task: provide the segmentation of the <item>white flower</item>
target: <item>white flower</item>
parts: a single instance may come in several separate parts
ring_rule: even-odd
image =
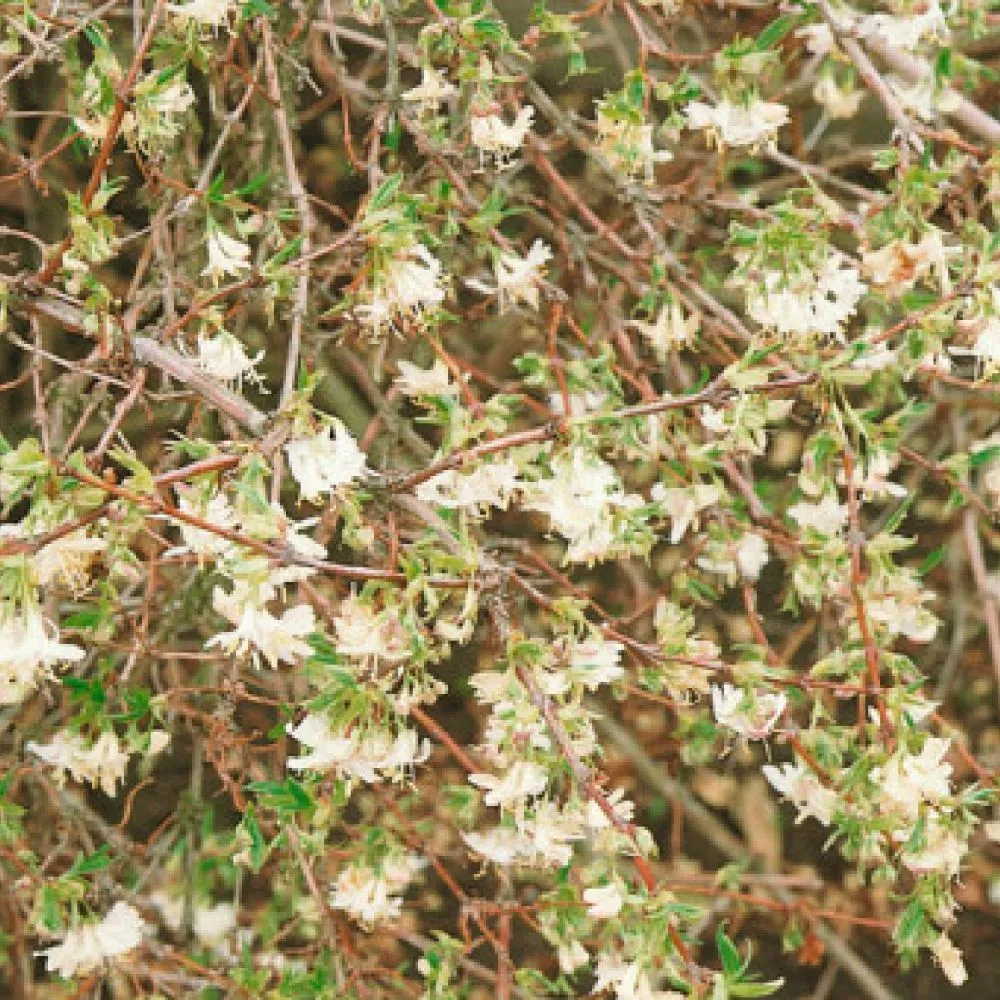
[[[80,528],[47,544],[37,551],[31,561],[30,568],[35,581],[39,586],[46,586],[54,582],[60,582],[76,592],[85,591],[90,581],[92,564],[96,554],[106,549],[106,542],[103,538],[88,535],[86,528]],[[58,527],[53,523],[40,523],[35,526],[36,531],[43,532]]]
[[[956,879],[960,873],[962,861],[968,849],[966,841],[955,832],[944,825],[933,812],[928,819],[924,833],[924,846],[918,850],[905,849],[902,855],[902,861],[905,867],[916,874],[941,873]],[[909,831],[900,831],[898,839],[909,838]]]
[[[942,933],[935,941],[931,948],[932,953],[939,964],[944,974],[953,986],[962,986],[968,978],[961,951],[954,944],[946,934]]]
[[[411,396],[432,395],[451,396],[458,395],[460,385],[451,382],[449,369],[442,360],[436,359],[431,369],[422,369],[413,363],[403,360],[398,363],[399,374],[394,384],[404,395]]]
[[[104,962],[133,950],[141,943],[144,923],[138,911],[126,902],[118,901],[100,922],[81,925],[68,931],[61,943],[37,953],[46,958],[47,970],[65,978],[88,974],[100,968]]]
[[[931,38],[942,40],[947,38],[949,30],[945,17],[938,0],[928,0],[922,13],[903,15],[880,13],[867,15],[859,19],[857,30],[862,37],[878,37],[896,47],[911,50],[917,47],[921,40]]]
[[[531,838],[511,827],[498,827],[484,833],[470,832],[461,834],[462,838],[471,850],[487,860],[500,865],[509,865],[529,862],[536,857],[535,845]]]
[[[250,246],[244,242],[228,235],[216,227],[212,227],[207,240],[208,263],[201,273],[215,281],[226,274],[237,278],[242,271],[250,270]]]
[[[796,824],[811,816],[824,825],[829,825],[832,821],[838,800],[835,792],[822,784],[816,775],[800,762],[782,764],[780,768],[772,765],[764,765],[762,769],[765,778],[775,789],[798,809]]]
[[[571,682],[582,683],[587,690],[594,691],[601,685],[612,683],[624,676],[625,671],[620,662],[624,646],[620,643],[607,641],[597,635],[590,639],[572,644],[569,648],[569,667],[566,673]]]
[[[620,911],[625,902],[618,885],[612,882],[604,886],[587,888],[583,894],[583,899],[588,905],[587,914],[597,919],[609,919],[615,917]]]
[[[657,483],[651,492],[652,499],[661,506],[670,517],[672,522],[672,528],[669,541],[673,545],[678,544],[701,511],[717,503],[722,495],[721,489],[713,484],[698,483],[691,487],[673,487],[669,488]]]
[[[551,250],[541,239],[536,239],[524,259],[514,252],[499,252],[494,261],[494,270],[497,284],[495,288],[474,278],[465,282],[469,287],[487,294],[498,294],[499,312],[503,313],[522,302],[537,311],[539,304],[539,285],[543,278],[542,269],[552,256]]]
[[[766,102],[754,97],[750,102],[737,104],[725,99],[714,107],[703,102],[694,101],[687,105],[686,112],[689,127],[695,129],[709,129],[719,144],[737,147],[754,146],[773,141],[778,129],[789,121],[788,108],[782,104]]]
[[[829,537],[837,535],[848,522],[848,507],[838,502],[836,496],[828,493],[817,503],[801,502],[789,508],[787,514],[804,529],[811,529],[820,534]]]
[[[966,350],[952,348],[952,353],[959,354],[967,354],[976,358],[983,377],[991,376],[1000,369],[1000,319],[992,316],[986,323],[972,347]]]
[[[237,516],[225,494],[219,491],[214,491],[206,496],[203,492],[179,483],[175,488],[178,499],[178,509],[224,530],[233,531],[237,526]],[[233,543],[218,534],[182,521],[177,521],[183,541],[183,551],[188,551],[201,557],[219,557],[230,549]],[[179,550],[170,550],[173,554]]]
[[[301,496],[308,501],[319,501],[322,496],[365,475],[367,471],[364,454],[345,426],[336,419],[332,425],[328,425],[320,432],[310,437],[291,439],[285,447],[290,469],[299,486]]]
[[[228,902],[207,906],[194,907],[192,929],[197,940],[206,947],[217,950],[223,947],[231,933],[237,927],[237,916],[235,906]]]
[[[511,461],[483,464],[470,471],[447,470],[418,485],[416,495],[418,499],[432,507],[460,508],[481,512],[491,506],[506,510],[514,492],[519,485],[517,465]]]
[[[415,243],[394,256],[375,277],[374,288],[368,292],[369,300],[358,305],[354,312],[378,337],[384,326],[395,326],[402,322],[421,323],[425,312],[441,305],[447,292],[441,262],[422,244]]]
[[[655,165],[660,162],[669,162],[674,156],[667,150],[655,151],[653,143],[653,125],[641,124],[615,117],[600,108],[597,113],[598,149],[625,183],[641,176],[647,185],[653,182]]]
[[[519,110],[513,123],[508,124],[496,114],[476,115],[472,117],[470,131],[472,143],[480,150],[480,161],[482,165],[484,154],[491,154],[498,168],[503,169],[511,164],[511,159],[523,145],[534,119],[535,110],[533,106],[527,105]]]
[[[198,338],[198,353],[194,360],[196,365],[207,374],[221,382],[241,384],[244,378],[256,382],[261,381],[255,367],[264,358],[264,350],[259,351],[252,359],[247,353],[243,344],[233,334],[221,329],[210,337],[200,334]]]
[[[885,627],[894,635],[902,635],[914,642],[921,643],[931,642],[936,634],[939,622],[935,615],[923,606],[923,602],[929,595],[922,592],[916,587],[907,587],[897,594],[889,594],[869,601],[867,607],[870,618]]]
[[[77,646],[60,642],[58,629],[44,619],[37,608],[26,609],[19,613],[13,613],[10,608],[0,604],[0,705],[19,704],[37,685],[39,680],[51,676],[52,668],[58,664],[81,661],[86,652]]]
[[[509,806],[522,804],[526,799],[540,795],[544,792],[548,784],[548,771],[540,765],[530,761],[517,761],[501,776],[483,773],[473,773],[468,776],[468,782],[486,791],[483,799],[484,805],[504,808]]]
[[[370,785],[386,779],[399,779],[410,773],[417,764],[425,762],[431,753],[428,739],[421,740],[415,730],[403,729],[394,736],[378,728],[360,736],[357,732],[334,732],[325,716],[310,713],[296,726],[287,725],[288,734],[310,749],[307,755],[287,759],[287,766],[293,770],[333,770],[345,778],[357,778]]]
[[[629,325],[636,330],[647,340],[659,359],[663,361],[673,352],[691,343],[701,323],[701,315],[696,311],[685,317],[681,303],[675,300],[663,305],[652,324],[636,320],[630,321]]]
[[[856,115],[862,100],[866,92],[864,89],[842,90],[838,85],[834,77],[830,74],[824,74],[815,84],[813,90],[813,97],[824,109],[828,117],[834,120],[849,119]]]
[[[216,611],[236,626],[234,630],[217,634],[207,641],[206,647],[218,646],[230,655],[252,651],[261,654],[274,670],[283,661],[293,664],[312,655],[312,647],[303,639],[316,631],[315,616],[310,605],[297,605],[285,610],[280,618],[273,615],[239,585],[230,594],[216,586],[213,593],[213,606]]]
[[[869,454],[863,468],[863,474],[856,486],[866,499],[877,499],[889,496],[900,498],[907,496],[908,491],[904,486],[893,482],[888,478],[898,465],[899,457],[887,451],[876,451]],[[842,468],[837,478],[838,484],[846,486],[846,475]]]
[[[353,593],[342,602],[339,612],[333,622],[336,635],[336,648],[341,655],[355,659],[367,664],[382,661],[397,663],[407,659],[411,654],[410,636],[391,607],[380,613]]]
[[[932,226],[916,243],[895,240],[876,251],[865,252],[862,256],[863,267],[874,283],[894,297],[898,297],[923,277],[933,274],[937,280],[943,296],[951,293],[952,285],[949,270],[949,261],[962,253],[960,247],[945,245],[942,231]]]
[[[783,693],[766,693],[749,692],[726,683],[722,685],[713,685],[711,689],[713,712],[717,722],[731,729],[739,735],[752,740],[764,739],[771,733],[786,708],[787,700]]]
[[[871,770],[870,779],[879,792],[879,809],[884,815],[897,814],[910,822],[916,819],[921,802],[935,802],[951,794],[950,777],[953,768],[944,759],[950,748],[951,739],[928,737],[918,755],[911,755],[902,750],[898,751],[881,767]]]
[[[828,252],[817,270],[803,267],[792,274],[766,270],[761,281],[746,281],[747,311],[752,318],[763,326],[785,334],[798,335],[821,334],[831,336],[840,336],[844,324],[854,312],[858,302],[866,289],[857,269],[839,252]]]
[[[567,975],[571,975],[574,971],[589,962],[590,957],[585,947],[578,941],[574,939],[567,942],[561,942],[557,948],[557,957],[560,971]]]
[[[191,0],[183,4],[168,4],[168,9],[183,18],[197,21],[202,24],[210,27],[217,28],[226,24],[230,13],[234,8],[233,0]]]
[[[830,26],[823,21],[797,28],[794,35],[805,39],[805,49],[813,55],[823,56],[829,53],[834,46],[834,37]]]
[[[720,574],[733,581],[739,578],[750,581],[756,581],[769,559],[769,552],[766,540],[762,536],[749,532],[741,537],[737,543],[725,543],[709,542],[707,555],[698,558],[697,565],[707,571]]]
[[[420,113],[436,112],[443,101],[457,92],[457,87],[431,66],[425,64],[422,68],[422,79],[419,85],[406,91],[401,95],[403,100],[418,105]]]
[[[395,858],[385,859],[381,864],[378,872],[364,865],[353,865],[347,868],[338,876],[330,896],[330,904],[333,908],[342,910],[365,927],[398,918],[401,912],[402,895],[424,863],[415,855],[409,854]]]
[[[117,783],[124,780],[129,758],[114,733],[106,731],[91,745],[79,735],[65,730],[57,732],[50,744],[28,743],[25,748],[56,769],[55,780],[60,786],[64,784],[67,772],[76,781],[85,782],[102,789],[110,797],[117,795]]]

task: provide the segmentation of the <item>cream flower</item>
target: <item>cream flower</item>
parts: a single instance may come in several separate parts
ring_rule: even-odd
[[[507,508],[514,493],[519,485],[517,465],[511,461],[501,461],[481,465],[471,471],[447,470],[418,485],[416,493],[418,499],[432,507],[459,508],[480,512],[491,506],[501,509]]]
[[[823,74],[813,87],[813,97],[823,108],[829,118],[834,120],[849,119],[855,116],[866,93],[865,89],[842,90],[838,85],[834,77],[830,74]]]
[[[846,525],[848,518],[848,509],[846,505],[840,504],[834,494],[826,494],[818,503],[801,502],[789,508],[787,514],[804,529],[811,529],[819,534],[829,537],[837,535]]]
[[[335,420],[332,425],[328,425],[320,432],[310,437],[294,438],[286,444],[285,448],[292,474],[299,486],[301,495],[306,500],[319,501],[322,496],[365,475],[367,471],[365,456],[348,430],[340,421]]]
[[[244,378],[257,383],[262,379],[255,367],[264,357],[264,350],[260,351],[252,358],[248,355],[244,346],[236,337],[227,331],[221,329],[211,336],[198,335],[198,352],[195,358],[195,363],[202,371],[221,382],[241,384]]]
[[[480,152],[480,161],[482,166],[484,154],[492,155],[498,168],[502,169],[511,165],[512,158],[522,147],[533,122],[535,111],[534,106],[526,105],[519,110],[513,122],[509,124],[496,114],[476,115],[471,118],[471,140]]]
[[[234,531],[238,523],[236,514],[225,494],[216,490],[206,496],[203,492],[178,483],[175,487],[178,499],[178,509],[224,530]],[[216,533],[178,520],[177,524],[183,540],[181,551],[188,551],[200,557],[217,558],[231,549],[234,543]],[[174,553],[180,550],[170,550]]]
[[[64,978],[87,974],[100,968],[106,960],[116,958],[137,948],[141,942],[145,924],[136,908],[119,900],[102,920],[96,923],[83,924],[68,931],[60,944],[43,950],[37,953],[45,957],[48,971],[53,972]]]
[[[244,242],[228,235],[220,229],[212,227],[207,240],[208,263],[201,273],[215,281],[224,276],[238,277],[241,272],[249,270],[250,246]]]
[[[419,85],[406,91],[401,95],[403,100],[417,105],[420,113],[436,112],[443,101],[457,93],[457,87],[431,66],[425,64],[422,68],[422,80]]]
[[[955,986],[960,986],[964,984],[968,977],[961,952],[946,934],[942,933],[931,946],[931,950],[942,971],[951,984]]]
[[[373,335],[379,336],[385,326],[395,326],[402,322],[421,323],[425,312],[441,305],[446,295],[446,279],[440,262],[423,244],[415,243],[391,259],[376,276],[373,288],[367,292],[368,300],[355,307],[356,316],[371,329]]]
[[[398,918],[401,912],[402,895],[423,866],[422,860],[413,853],[383,860],[377,871],[364,865],[353,865],[342,871],[334,884],[329,903],[333,908],[343,910],[353,919],[366,927]]]
[[[281,662],[295,663],[312,655],[313,649],[304,639],[316,630],[315,616],[311,605],[298,605],[285,610],[280,617],[274,616],[248,594],[240,585],[229,594],[217,586],[213,593],[213,607],[217,612],[236,626],[234,630],[217,634],[206,642],[206,649],[217,645],[230,655],[250,653],[261,655],[274,670]]]
[[[469,287],[487,294],[497,294],[501,315],[522,302],[537,311],[539,304],[539,286],[543,278],[542,270],[552,255],[551,250],[542,240],[536,238],[525,258],[513,252],[501,252],[495,257],[494,268],[497,283],[495,287],[475,279],[465,281]]]
[[[40,680],[51,676],[53,667],[59,664],[80,661],[85,657],[85,651],[77,646],[59,641],[59,633],[55,626],[45,620],[36,607],[15,613],[0,603],[0,705],[18,704],[35,688]]]
[[[660,505],[671,519],[672,527],[669,540],[672,545],[678,544],[701,511],[715,504],[721,499],[722,493],[721,489],[713,484],[698,483],[691,487],[666,487],[659,483],[652,488],[651,495],[653,501]]]
[[[498,827],[483,833],[475,832],[464,832],[460,835],[469,848],[476,854],[493,863],[505,866],[519,863],[523,864],[531,862],[536,856],[535,844],[531,838],[511,827]]]
[[[587,915],[596,919],[609,919],[617,916],[624,904],[624,899],[618,885],[613,882],[603,886],[587,888],[583,894],[583,899],[588,904]]]
[[[692,311],[686,318],[680,302],[675,300],[663,305],[652,323],[636,320],[630,321],[629,326],[637,330],[648,342],[658,358],[662,362],[672,353],[683,347],[690,345],[701,324],[701,315],[696,311]]]
[[[780,333],[805,336],[811,334],[839,336],[845,323],[853,314],[866,288],[860,279],[858,270],[841,254],[832,251],[827,254],[818,269],[802,268],[795,273],[784,274],[778,271],[766,271],[761,281],[749,281],[745,283],[748,314],[757,322]]]
[[[460,385],[451,381],[449,368],[442,360],[436,359],[432,367],[428,369],[423,369],[414,364],[404,360],[398,362],[399,374],[394,384],[403,395],[412,396],[431,395],[454,396],[459,393]]]
[[[789,119],[788,108],[782,104],[766,102],[755,97],[747,104],[737,104],[725,99],[714,107],[703,102],[694,101],[688,104],[686,110],[688,126],[693,129],[707,129],[715,138],[718,144],[736,147],[752,147],[773,141],[777,132]]]
[[[228,21],[230,12],[236,8],[233,0],[191,0],[183,4],[168,4],[168,10],[187,20],[194,20],[206,26],[217,28],[225,25]]]
[[[750,692],[726,683],[722,685],[713,685],[711,689],[713,713],[718,723],[727,727],[746,739],[755,740],[764,739],[771,733],[783,714],[787,704],[787,697],[782,693]]]
[[[99,788],[110,797],[117,795],[117,783],[124,780],[130,755],[125,751],[114,733],[106,731],[91,745],[79,735],[61,729],[49,744],[28,743],[25,748],[56,769],[55,779],[59,785],[64,785],[67,773],[76,781],[83,782]]]
[[[653,184],[655,164],[662,162],[673,160],[673,154],[665,150],[656,151],[653,144],[653,126],[649,124],[639,124],[607,114],[604,110],[597,110],[597,146],[613,170],[626,182],[640,178],[647,184]]]
[[[469,783],[486,791],[483,799],[484,805],[504,808],[522,804],[526,799],[540,795],[544,792],[548,784],[548,772],[541,765],[527,761],[517,761],[501,776],[483,773],[473,773],[468,776]]]
[[[765,764],[762,769],[765,778],[780,794],[797,808],[796,824],[809,817],[813,817],[825,826],[831,824],[838,801],[836,793],[822,784],[813,772],[800,762],[783,764],[779,767]]]

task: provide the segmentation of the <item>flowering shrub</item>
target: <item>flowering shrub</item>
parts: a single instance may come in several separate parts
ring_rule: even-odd
[[[2,995],[285,998],[610,996],[622,1000],[768,996],[829,957],[817,997],[841,981],[875,999],[922,961],[936,992],[967,981],[960,905],[988,908],[997,760],[989,761],[1000,661],[1000,591],[989,567],[1000,544],[1000,159],[989,41],[997,20],[979,0],[689,5],[663,0],[509,3],[486,0],[191,0],[93,4],[25,1],[3,7],[4,126],[0,524],[0,982]]]

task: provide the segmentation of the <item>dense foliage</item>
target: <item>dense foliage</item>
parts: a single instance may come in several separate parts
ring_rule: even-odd
[[[827,959],[825,995],[892,997],[887,981],[923,963],[936,991],[966,983],[959,904],[992,911],[995,783],[1000,582],[989,571],[1000,545],[1000,168],[994,4],[976,0],[877,0],[873,3],[640,0],[522,4],[483,0],[7,0],[2,6],[3,166],[0,182],[0,506],[0,993],[15,997],[614,997],[620,1000],[765,996]]]

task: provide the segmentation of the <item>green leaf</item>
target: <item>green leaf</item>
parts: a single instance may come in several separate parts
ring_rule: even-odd
[[[756,40],[754,47],[758,52],[772,47],[779,42],[795,27],[800,19],[794,15],[783,15],[765,27]]]
[[[917,569],[918,576],[924,576],[931,572],[944,558],[947,552],[947,546],[942,545],[929,552]]]
[[[384,209],[390,205],[395,200],[401,186],[403,179],[402,173],[396,173],[386,178],[372,197],[367,209],[367,214]]]
[[[730,995],[734,997],[749,998],[769,996],[775,993],[784,986],[784,978],[761,983],[747,982],[729,985]]]
[[[745,964],[734,942],[726,935],[724,923],[720,923],[717,928],[716,935],[716,944],[724,972],[728,979],[738,978],[744,970]]]
[[[102,845],[97,851],[87,856],[79,855],[74,863],[64,876],[68,878],[92,874],[107,869],[111,863],[108,845]]]
[[[250,791],[260,796],[261,805],[265,808],[280,812],[298,812],[310,809],[313,805],[313,800],[304,787],[298,782],[293,779],[287,779],[283,782],[275,781],[252,782],[248,787]]]

